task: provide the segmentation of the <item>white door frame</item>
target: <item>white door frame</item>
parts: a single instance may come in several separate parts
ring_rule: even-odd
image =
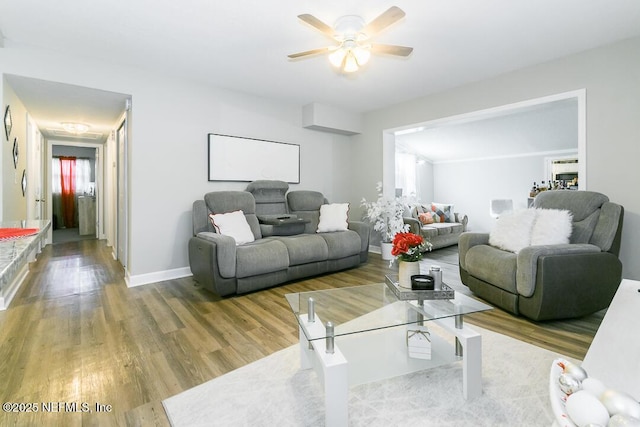
[[[36,124],[28,113],[26,113],[27,133],[26,145],[27,159],[27,172],[29,179],[29,184],[27,187],[25,196],[27,203],[27,219],[34,220],[39,220],[43,219],[43,203],[45,202],[43,193],[44,183],[43,171],[44,171],[42,163],[44,158],[43,151],[42,136]]]
[[[432,127],[445,124],[473,120],[478,118],[516,110],[527,107],[568,99],[576,99],[578,104],[577,116],[579,176],[578,190],[587,190],[586,153],[586,88],[527,100],[456,115],[383,130],[383,193],[389,197],[393,197],[395,189],[395,138],[396,132],[401,132],[420,127]]]
[[[104,202],[104,183],[105,179],[104,174],[104,144],[99,143],[79,142],[56,140],[47,140],[46,167],[46,201],[45,203],[48,220],[53,220],[52,203],[52,189],[51,164],[53,157],[52,153],[54,145],[94,148],[97,150],[96,157],[96,168],[95,172],[96,184],[96,237],[100,239],[105,239]],[[52,242],[52,237],[53,227],[49,227],[48,240]]]
[[[116,191],[116,210],[115,231],[116,237],[115,241],[117,258],[126,270],[128,266],[128,240],[129,236],[128,229],[128,211],[129,207],[128,180],[128,114],[125,113],[123,120],[117,128],[115,133],[117,165],[116,170],[116,180],[117,184]]]

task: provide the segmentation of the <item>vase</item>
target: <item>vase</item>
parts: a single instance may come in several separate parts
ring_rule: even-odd
[[[392,243],[388,242],[381,242],[381,256],[382,260],[389,261],[393,258],[392,254],[391,253],[393,247]]]
[[[400,287],[411,289],[411,276],[420,274],[420,263],[417,261],[411,262],[403,261],[399,261],[398,279],[398,283]]]

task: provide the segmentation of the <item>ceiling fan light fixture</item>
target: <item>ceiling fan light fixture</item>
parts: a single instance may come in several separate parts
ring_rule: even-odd
[[[342,47],[338,47],[340,48],[335,49],[328,57],[331,64],[337,68],[338,68],[342,67],[346,54],[347,56],[347,51]]]
[[[360,40],[367,36],[361,32],[365,25],[364,20],[360,16],[352,15],[347,15],[339,18],[334,25],[335,33],[334,37],[338,40],[344,41],[349,39]]]
[[[369,60],[371,56],[371,53],[369,49],[370,48],[359,46],[352,50],[352,51],[359,66],[362,66],[366,64]]]
[[[344,62],[343,71],[347,73],[351,73],[356,71],[359,69],[359,65],[355,55],[354,55],[353,51],[350,50],[347,54]]]
[[[85,124],[80,123],[68,122],[63,122],[61,124],[64,130],[69,133],[76,134],[81,134],[85,133],[89,130],[89,126]]]
[[[405,14],[398,6],[393,6],[367,24],[360,16],[350,15],[340,17],[332,27],[310,14],[297,15],[299,19],[315,28],[323,34],[338,42],[338,46],[310,50],[287,55],[291,60],[325,53],[329,53],[328,57],[331,64],[343,72],[350,73],[357,71],[368,62],[372,53],[400,56],[405,57],[411,54],[413,48],[404,46],[380,44],[372,44],[368,41],[371,37],[395,23],[404,17]]]

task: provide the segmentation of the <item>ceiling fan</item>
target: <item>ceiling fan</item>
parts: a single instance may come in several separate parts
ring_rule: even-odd
[[[308,14],[298,15],[299,19],[310,25],[337,42],[337,46],[324,47],[287,55],[291,59],[296,59],[321,54],[329,53],[329,60],[336,67],[347,73],[355,72],[369,60],[371,53],[393,55],[406,57],[413,51],[413,47],[370,43],[370,39],[405,16],[405,12],[396,6],[392,6],[372,21],[366,24],[360,16],[350,15],[339,18],[333,28],[312,15]]]

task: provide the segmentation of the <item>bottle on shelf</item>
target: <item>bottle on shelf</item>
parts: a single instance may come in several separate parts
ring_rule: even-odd
[[[534,197],[537,195],[538,191],[537,187],[537,183],[535,182],[533,182],[533,186],[531,190],[530,191],[529,197],[533,198]]]

